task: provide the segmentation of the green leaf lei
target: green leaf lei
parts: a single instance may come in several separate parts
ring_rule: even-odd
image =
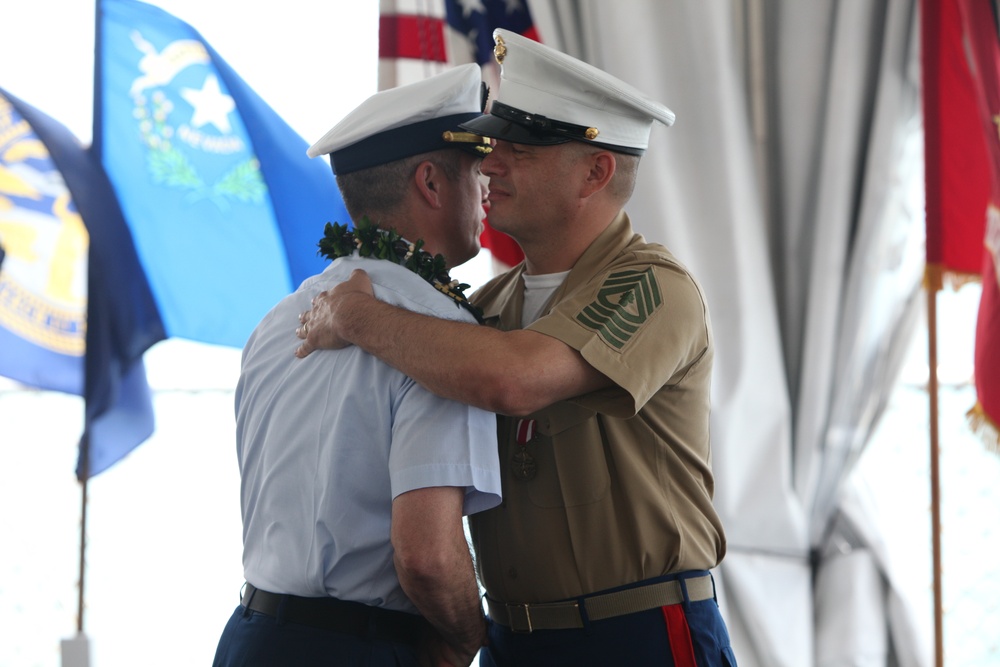
[[[364,216],[353,228],[336,223],[327,223],[324,230],[324,236],[318,243],[320,254],[331,260],[352,255],[356,249],[361,257],[383,259],[391,261],[410,270],[474,315],[479,323],[483,322],[481,310],[470,303],[464,293],[469,285],[450,278],[447,271],[445,257],[440,254],[433,255],[422,249],[424,241],[419,239],[412,243],[403,238],[393,229],[383,229]]]

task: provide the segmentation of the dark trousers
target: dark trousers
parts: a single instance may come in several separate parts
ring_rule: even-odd
[[[539,630],[529,633],[517,633],[497,623],[489,623],[489,645],[480,652],[480,667],[557,667],[561,665],[577,667],[609,667],[628,666],[687,667],[692,663],[684,657],[692,657],[697,667],[736,667],[737,663],[731,647],[728,632],[715,599],[696,602],[683,602],[670,608],[657,608],[637,613],[587,623],[583,629]],[[674,662],[674,651],[682,658]],[[681,633],[688,633],[690,644]]]
[[[213,667],[311,667],[315,666],[358,667],[418,667],[417,647],[376,639],[368,639],[292,623],[248,609],[239,605],[231,616],[222,634],[213,663]]]

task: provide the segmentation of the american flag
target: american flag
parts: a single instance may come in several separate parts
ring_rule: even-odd
[[[525,0],[444,0],[447,25],[459,37],[450,44],[455,49],[451,57],[456,62],[476,62],[482,65],[494,62],[493,53],[494,43],[492,35],[494,29],[503,28],[523,35],[537,41],[538,37],[529,12]]]
[[[433,75],[453,66],[474,61],[483,66],[485,80],[494,91],[499,81],[499,69],[493,58],[493,29],[504,28],[539,41],[526,0],[380,0],[378,86],[380,90],[406,84]],[[521,261],[523,255],[515,242],[509,237],[492,229],[487,223],[481,239],[484,248],[488,249],[501,267],[510,267]]]

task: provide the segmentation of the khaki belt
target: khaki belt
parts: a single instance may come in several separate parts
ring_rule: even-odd
[[[679,603],[685,600],[680,580],[670,580],[644,586],[588,597],[573,601],[531,604],[507,604],[487,598],[490,616],[493,621],[510,628],[516,632],[530,632],[537,630],[584,628],[581,606],[582,601],[586,616],[592,622]],[[683,579],[690,602],[697,602],[714,598],[715,592],[711,574],[698,577]]]

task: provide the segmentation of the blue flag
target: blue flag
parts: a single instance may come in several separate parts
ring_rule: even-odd
[[[305,278],[324,269],[325,262],[316,252],[326,221],[349,221],[328,163],[306,157],[307,143],[267,106],[190,26],[158,8],[132,0],[99,0],[94,128],[94,145],[113,184],[168,335],[240,348],[261,317]]]
[[[69,131],[0,89],[0,242],[4,249],[4,262],[0,270],[0,374],[31,386],[77,394],[82,394],[87,278],[87,235],[76,200],[54,159],[64,155],[84,156],[84,149]]]
[[[135,254],[117,199],[101,166],[64,125],[0,89],[0,236],[7,253],[0,276],[0,373],[33,386],[86,396],[85,427],[77,473],[82,478],[101,472],[149,437],[153,430],[153,410],[141,354],[164,336],[162,324]]]
[[[92,159],[120,204],[118,214],[87,221],[91,234],[85,386],[86,425],[77,472],[81,479],[100,473],[151,435],[154,426],[141,354],[157,341],[170,336],[239,348],[268,309],[307,277],[325,268],[316,250],[326,221],[349,220],[328,164],[306,157],[307,143],[285,124],[186,23],[155,7],[130,0],[98,0]]]
[[[156,8],[130,0],[99,0],[95,89],[94,145],[86,151],[66,128],[43,113],[0,90],[0,300],[0,374],[34,386],[85,395],[86,411],[77,474],[82,479],[101,473],[150,436],[154,427],[151,398],[142,361],[144,351],[167,336],[240,347],[267,309],[326,264],[316,251],[326,221],[350,222],[327,163],[306,157],[307,143],[286,125],[187,24]]]

